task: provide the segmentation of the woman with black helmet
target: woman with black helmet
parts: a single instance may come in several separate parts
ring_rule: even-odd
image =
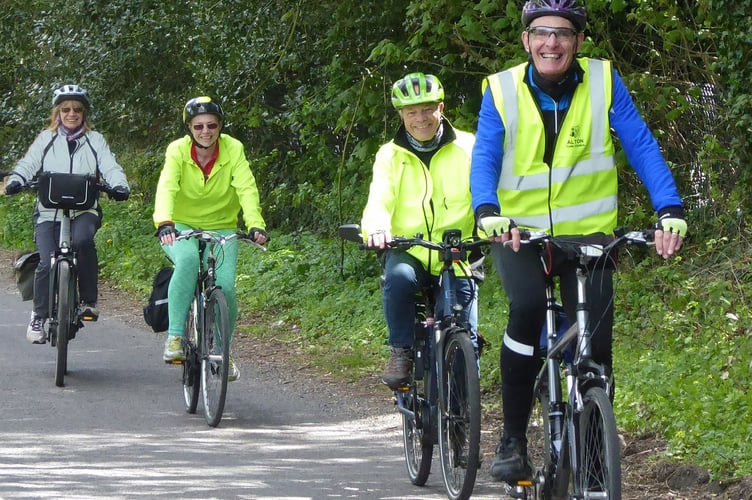
[[[473,205],[479,227],[494,242],[490,251],[510,304],[508,321],[501,352],[502,396],[505,429],[490,470],[496,480],[513,481],[529,477],[526,430],[532,399],[532,388],[539,365],[535,353],[546,312],[544,271],[536,248],[521,246],[518,226],[555,235],[612,235],[617,223],[618,181],[611,130],[616,133],[629,161],[647,189],[657,215],[656,250],[665,259],[677,253],[688,230],[682,203],[671,173],[650,130],[640,116],[620,76],[608,61],[576,56],[584,40],[587,12],[577,0],[530,0],[523,5],[522,19],[525,29],[520,36],[529,61],[486,78],[473,153],[470,182]],[[597,269],[591,274],[590,309],[593,360],[604,365],[610,375],[612,363],[613,271]],[[559,276],[562,302],[572,323],[576,318],[575,263],[552,249],[553,274]]]
[[[175,241],[176,231],[199,228],[232,234],[237,230],[238,216],[242,209],[243,222],[256,243],[264,244],[268,239],[260,207],[258,190],[241,142],[222,132],[225,118],[221,105],[205,95],[188,100],[183,110],[183,123],[188,134],[167,146],[164,165],[157,186],[153,218],[163,249],[176,266],[168,288],[169,324],[163,357],[164,361],[170,363],[181,360],[183,356],[181,342],[185,321],[193,296],[199,263],[197,241],[192,239]],[[233,239],[224,244],[222,265],[217,268],[217,284],[221,286],[227,299],[230,316],[231,338],[237,316],[235,285],[238,240]],[[240,376],[237,366],[231,361],[229,380],[235,380]]]
[[[16,165],[7,182],[5,190],[6,194],[16,194],[29,181],[42,171],[92,175],[103,178],[104,182],[113,188],[110,197],[118,201],[124,201],[129,197],[130,191],[125,173],[112,154],[104,137],[94,130],[90,119],[91,105],[88,93],[77,85],[64,85],[54,91],[48,127],[39,134],[25,155]],[[77,250],[79,274],[78,283],[82,314],[95,320],[100,316],[97,308],[98,292],[98,257],[93,237],[101,225],[102,211],[97,201],[92,209],[72,212],[71,230],[72,246]],[[35,272],[33,308],[26,335],[29,341],[36,344],[42,344],[46,342],[43,325],[48,316],[49,300],[50,259],[42,258]],[[38,201],[33,212],[35,242],[40,256],[49,256],[57,247],[60,215],[58,210],[45,208]]]

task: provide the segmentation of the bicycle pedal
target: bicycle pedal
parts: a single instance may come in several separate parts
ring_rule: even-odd
[[[409,391],[410,390],[410,386],[408,385],[401,385],[393,389],[395,393],[396,392],[399,392],[404,393]]]
[[[165,361],[166,364],[171,365],[182,365],[184,364],[184,360],[171,360],[169,361]]]
[[[98,317],[96,316],[83,316],[81,317],[82,321],[92,322],[96,322],[98,319]]]

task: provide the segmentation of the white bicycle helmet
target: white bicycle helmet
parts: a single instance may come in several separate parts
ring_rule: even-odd
[[[71,84],[67,84],[55,90],[53,94],[52,105],[55,106],[64,101],[69,100],[73,100],[81,102],[89,112],[91,109],[91,105],[87,91],[77,85]]]

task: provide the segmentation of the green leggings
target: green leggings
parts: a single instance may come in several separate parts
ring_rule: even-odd
[[[182,336],[186,319],[194,294],[199,266],[198,240],[192,238],[175,242],[172,246],[160,245],[175,266],[168,290],[169,316],[168,336]],[[234,332],[235,323],[237,319],[237,303],[235,283],[238,249],[238,239],[231,239],[221,246],[214,247],[217,256],[216,273],[216,284],[221,287],[227,300],[229,316],[230,334],[230,340]],[[234,233],[234,230],[216,230],[218,234],[226,235]],[[178,223],[175,228],[179,231],[191,228]],[[205,264],[207,256],[206,251],[203,259]]]

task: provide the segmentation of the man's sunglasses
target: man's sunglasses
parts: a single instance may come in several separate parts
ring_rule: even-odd
[[[213,130],[218,128],[218,123],[210,123],[206,124],[196,124],[192,125],[193,130],[198,131],[204,130],[205,125],[209,130]]]

